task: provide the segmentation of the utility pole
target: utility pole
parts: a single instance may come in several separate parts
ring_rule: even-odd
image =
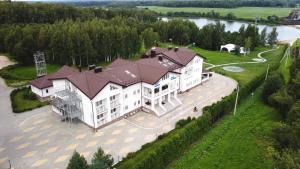
[[[268,77],[269,69],[269,63],[268,65],[266,74],[265,79],[265,81]]]
[[[237,91],[235,103],[234,110],[234,117],[236,113],[238,99],[239,91],[239,84],[237,87]]]

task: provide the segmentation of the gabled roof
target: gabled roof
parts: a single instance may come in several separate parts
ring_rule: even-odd
[[[180,65],[184,66],[188,64],[197,54],[193,52],[193,51],[186,48],[180,47],[182,48],[166,48],[154,47],[147,51],[145,55],[150,56],[151,56],[151,50],[155,51],[156,55],[157,56],[162,55],[172,61]]]
[[[87,96],[91,99],[92,98],[96,96],[96,94],[100,92],[109,82],[109,80],[105,78],[100,78],[90,71],[85,71],[80,73],[71,75],[66,78],[73,84]]]
[[[64,79],[68,76],[70,75],[79,73],[79,70],[78,70],[74,68],[72,68],[66,65],[65,65],[61,68],[57,71],[58,72],[53,73],[49,79],[51,80],[58,79]]]
[[[40,89],[48,88],[49,87],[53,86],[52,83],[51,79],[50,81],[49,78],[51,75],[46,75],[41,77],[40,77],[31,81],[30,82],[29,84]]]

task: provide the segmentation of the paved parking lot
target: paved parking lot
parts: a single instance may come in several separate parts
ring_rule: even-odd
[[[95,132],[80,122],[71,124],[66,122],[61,122],[59,116],[52,112],[49,106],[31,112],[27,112],[17,116],[7,115],[3,116],[12,122],[6,122],[6,127],[0,128],[0,162],[0,168],[7,168],[9,159],[14,169],[42,168],[53,169],[57,168],[61,169],[66,168],[68,161],[74,150],[78,151],[86,157],[89,162],[93,154],[100,145],[105,152],[113,155],[116,162],[128,153],[138,150],[143,144],[153,141],[158,135],[172,130],[179,119],[187,118],[189,116],[200,116],[202,111],[193,112],[193,107],[197,106],[201,108],[219,100],[233,91],[237,84],[234,80],[214,73],[214,77],[207,82],[179,96],[183,103],[181,106],[169,113],[159,118],[151,114],[140,112],[132,116],[127,119],[123,119]],[[1,109],[1,114],[8,113]]]

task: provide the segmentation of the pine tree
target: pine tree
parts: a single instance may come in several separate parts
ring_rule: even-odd
[[[91,163],[90,169],[108,169],[112,168],[113,163],[113,159],[112,159],[111,155],[105,155],[104,151],[100,148],[99,148],[97,152],[94,155],[92,161],[92,165]]]
[[[72,156],[67,167],[67,169],[88,169],[88,165],[86,159],[77,152],[75,151]]]

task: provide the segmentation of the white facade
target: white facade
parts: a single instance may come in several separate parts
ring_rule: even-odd
[[[197,56],[195,56],[193,60],[192,60],[184,67],[183,67],[179,70],[181,74],[180,77],[180,92],[185,92],[185,91],[198,85],[201,84],[202,80],[202,70],[203,60],[201,57]]]
[[[53,88],[52,86],[50,87],[45,88],[41,89],[38,88],[32,85],[29,87],[31,87],[31,91],[41,98],[44,98],[49,97],[53,95]]]
[[[202,83],[202,69],[203,59],[196,55],[187,65],[173,71],[169,71],[153,84],[151,84],[144,82],[138,82],[128,86],[124,86],[109,82],[92,98],[90,98],[68,80],[66,79],[61,79],[53,80],[53,94],[54,98],[59,97],[56,93],[66,90],[75,93],[80,100],[80,105],[78,106],[81,112],[79,119],[92,128],[97,128],[124,117],[129,116],[140,110],[160,116],[164,115],[182,104],[177,96],[179,92],[184,92]],[[62,115],[63,111],[53,106],[53,111],[54,111]]]

